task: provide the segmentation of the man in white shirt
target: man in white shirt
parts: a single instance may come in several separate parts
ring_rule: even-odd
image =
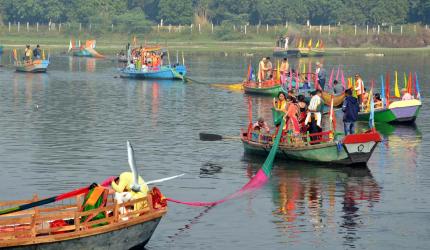
[[[323,103],[321,96],[322,94],[321,90],[317,90],[314,96],[313,95],[311,99],[308,108],[309,112],[308,112],[306,117],[305,124],[306,126],[311,120],[311,114],[313,113],[317,121],[317,126],[321,128],[321,114],[320,110]]]

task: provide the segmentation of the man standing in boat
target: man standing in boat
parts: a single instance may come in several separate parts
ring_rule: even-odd
[[[317,66],[316,70],[316,74],[318,78],[318,83],[322,91],[324,90],[326,79],[326,72],[323,66],[320,62],[317,62],[316,65]]]
[[[346,96],[342,106],[342,110],[344,113],[343,119],[344,125],[344,131],[345,135],[352,134],[356,133],[355,132],[355,122],[357,121],[359,109],[359,103],[356,98],[355,99],[352,95],[352,90],[348,88],[345,92],[345,96]]]
[[[321,97],[322,93],[322,91],[317,89],[315,95],[313,95],[310,101],[310,103],[308,107],[309,112],[308,112],[306,117],[305,124],[306,126],[311,120],[311,115],[313,114],[317,122],[317,126],[320,128],[321,128],[321,108],[323,104],[323,101]]]

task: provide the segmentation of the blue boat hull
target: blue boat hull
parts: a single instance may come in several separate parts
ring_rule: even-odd
[[[163,66],[157,69],[152,69],[145,71],[138,70],[126,68],[120,70],[120,76],[123,78],[146,79],[153,79],[176,80],[183,80],[186,74],[186,67],[181,65],[175,67],[167,66]]]

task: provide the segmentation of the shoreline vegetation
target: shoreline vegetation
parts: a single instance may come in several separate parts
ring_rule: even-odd
[[[125,33],[118,31],[112,25],[110,32],[100,28],[76,26],[68,24],[35,25],[14,23],[14,24],[0,26],[0,44],[7,48],[19,48],[29,44],[33,46],[39,43],[42,47],[67,51],[71,39],[80,39],[82,43],[87,39],[97,39],[97,50],[113,54],[117,53],[136,37],[137,44],[159,44],[173,50],[204,52],[239,52],[247,54],[272,51],[278,38],[287,34],[290,38],[290,47],[295,47],[297,41],[301,38],[306,41],[322,39],[325,44],[327,55],[332,55],[362,53],[382,53],[388,55],[402,55],[410,53],[430,53],[430,29],[427,25],[423,26],[415,24],[392,26],[357,26],[353,25],[331,26],[311,26],[292,24],[272,26],[267,25],[247,26],[227,26],[223,25],[217,26],[207,25],[170,26],[154,26],[149,33],[139,34]]]

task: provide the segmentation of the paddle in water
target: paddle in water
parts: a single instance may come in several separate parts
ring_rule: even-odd
[[[277,151],[281,137],[283,129],[279,129],[271,149],[268,156],[265,161],[261,169],[259,169],[255,176],[246,184],[242,188],[236,192],[220,200],[211,202],[190,202],[182,201],[170,198],[166,198],[167,202],[168,201],[191,206],[213,206],[224,202],[233,198],[236,198],[242,195],[248,191],[254,190],[263,186],[269,179],[271,172],[273,168],[273,164]],[[282,120],[280,127],[281,128],[284,126],[286,120]]]

